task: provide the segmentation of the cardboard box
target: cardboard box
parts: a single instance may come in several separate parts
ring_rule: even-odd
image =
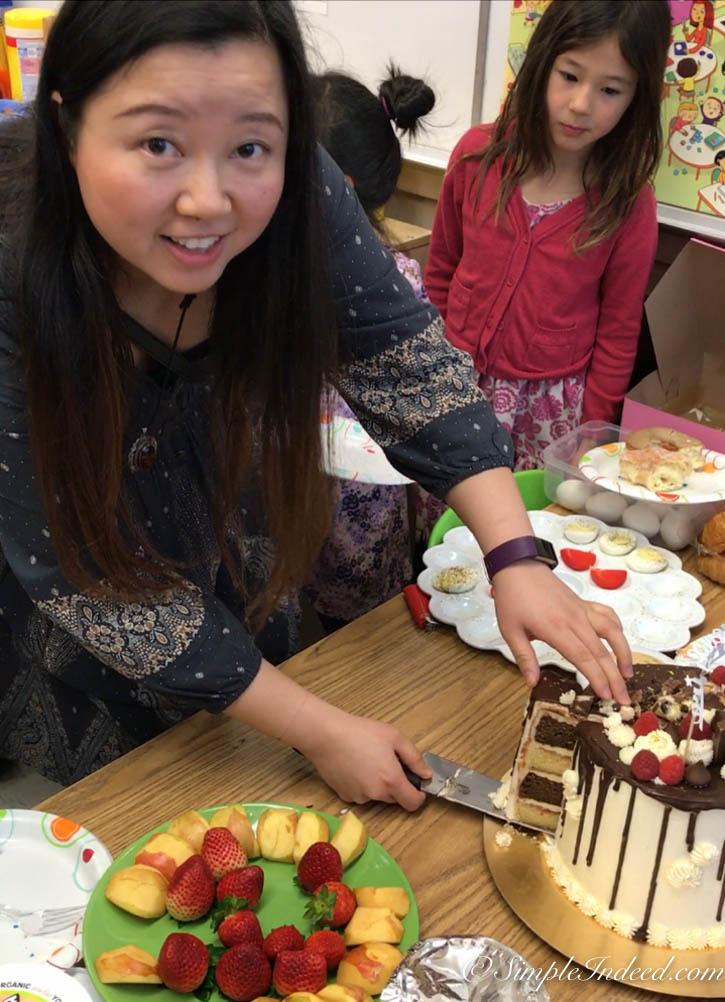
[[[647,299],[645,306],[658,367],[630,390],[624,402],[621,426],[625,433],[639,428],[665,425],[699,438],[707,448],[725,453],[725,249],[694,239],[685,246]]]

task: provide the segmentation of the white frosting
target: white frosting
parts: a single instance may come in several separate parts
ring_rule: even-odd
[[[576,698],[575,690],[571,689],[561,694],[559,698],[559,703],[569,706],[573,704]]]
[[[621,714],[617,711],[613,711],[604,719],[603,724],[604,728],[608,730],[611,728],[622,724],[622,719]]]
[[[691,861],[699,867],[705,867],[719,857],[719,849],[715,844],[708,842],[700,842],[695,844],[689,855]]]
[[[576,795],[568,799],[566,805],[566,811],[573,821],[578,821],[580,820],[583,808],[583,797],[580,795]]]
[[[721,778],[725,779],[725,764],[721,767],[720,772],[720,774]]]
[[[618,748],[623,748],[631,745],[635,742],[636,734],[632,727],[624,723],[620,723],[608,729],[607,734],[609,740],[611,744]]]
[[[622,721],[626,722],[630,721],[634,718],[635,714],[634,708],[631,706],[624,706],[620,708],[619,713]]]
[[[653,730],[647,734],[636,738],[634,745],[635,753],[644,749],[652,751],[657,757],[661,761],[670,755],[677,753],[677,749],[671,736],[666,731],[660,730]]]
[[[494,806],[499,810],[503,810],[506,806],[508,799],[510,788],[510,778],[503,780],[497,790],[490,794],[489,793],[489,798]]]
[[[628,766],[630,765],[635,754],[635,750],[634,746],[628,746],[621,749],[619,753],[619,758],[624,764]]]
[[[647,941],[651,946],[664,947],[668,945],[668,930],[666,926],[660,923],[654,923],[649,926],[647,933]]]
[[[561,777],[563,786],[564,795],[566,799],[574,796],[578,793],[579,783],[579,778],[577,770],[568,769],[563,772]]]
[[[498,846],[503,848],[507,848],[511,845],[512,841],[512,837],[509,833],[504,830],[499,830],[495,836],[495,841]]]
[[[688,857],[682,857],[675,860],[666,867],[665,872],[665,878],[672,888],[698,887],[701,884],[702,874],[701,868]]]
[[[693,764],[697,762],[702,762],[706,767],[711,764],[713,757],[713,743],[710,739],[698,740],[690,740],[687,750],[686,759],[686,764]],[[679,754],[685,758],[685,750],[688,744],[686,738],[679,743]]]

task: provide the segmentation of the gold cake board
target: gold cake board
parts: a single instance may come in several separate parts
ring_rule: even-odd
[[[725,998],[725,948],[680,951],[635,942],[604,928],[568,900],[551,875],[540,848],[538,836],[525,835],[510,825],[504,826],[513,841],[505,848],[496,844],[495,837],[502,828],[501,822],[485,817],[483,825],[484,850],[490,872],[501,895],[514,912],[534,933],[582,970],[581,995],[586,998],[587,961],[606,958],[601,965],[614,972],[610,979],[637,989],[684,997]],[[666,972],[654,980],[651,974],[645,979],[634,969]],[[701,972],[696,980],[687,980],[684,970]],[[683,971],[679,980],[675,980],[678,971]]]

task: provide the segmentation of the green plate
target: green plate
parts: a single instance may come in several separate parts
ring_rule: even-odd
[[[157,957],[165,938],[172,932],[187,931],[199,936],[205,943],[220,943],[209,918],[181,924],[167,915],[155,920],[141,919],[121,910],[106,899],[105,890],[111,875],[119,869],[133,864],[134,858],[152,834],[166,830],[168,822],[148,832],[120,854],[97,883],[86,909],[83,926],[83,951],[85,964],[96,989],[106,1002],[165,1001],[191,998],[160,986],[124,984],[102,984],[96,976],[94,960],[103,952],[132,943]],[[264,935],[279,925],[294,924],[306,937],[312,930],[309,921],[303,915],[308,896],[292,881],[297,871],[293,864],[276,862],[260,858],[250,861],[261,866],[265,875],[263,894],[256,910]],[[418,912],[411,887],[398,864],[380,844],[369,838],[365,852],[344,871],[343,880],[351,886],[401,886],[407,891],[411,902],[410,910],[403,920],[404,936],[398,947],[403,953],[418,939],[419,925]],[[304,809],[293,805],[252,803],[244,805],[253,826],[267,807],[292,807],[299,813]],[[332,835],[340,824],[341,819],[316,811],[327,821]],[[211,807],[200,811],[208,820],[219,807]],[[224,996],[216,991],[211,1000],[223,1000]]]

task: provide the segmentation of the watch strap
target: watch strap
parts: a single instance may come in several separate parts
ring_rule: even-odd
[[[525,559],[537,559],[539,555],[536,538],[532,535],[514,538],[498,545],[485,556],[484,563],[488,577],[490,582],[496,573],[513,563]]]

